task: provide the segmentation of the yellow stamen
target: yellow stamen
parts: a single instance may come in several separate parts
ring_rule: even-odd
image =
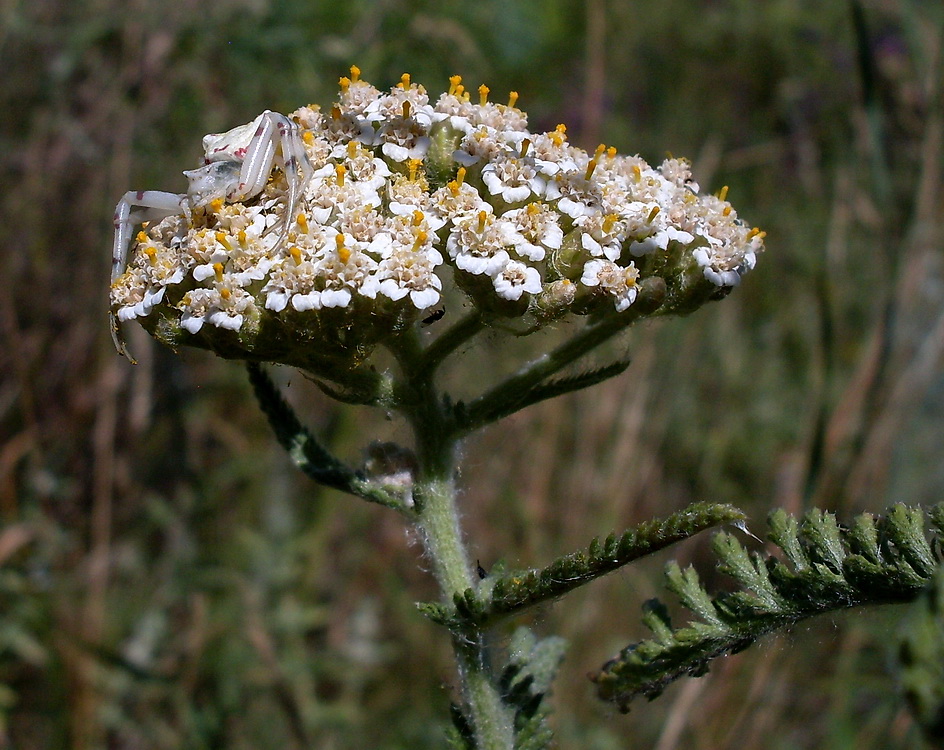
[[[215,237],[216,241],[223,246],[226,250],[233,250],[232,245],[227,234],[220,231],[215,233]]]
[[[602,228],[605,233],[609,233],[612,229],[619,217],[617,214],[609,214],[604,217]]]
[[[343,264],[347,264],[351,255],[351,251],[344,244],[344,233],[339,233],[336,237],[336,250],[339,258]]]
[[[352,82],[358,82],[361,71],[355,64],[350,67],[351,78]]]
[[[632,164],[632,170],[634,181],[637,183],[641,182],[642,176],[641,170],[638,164]]]
[[[398,88],[403,89],[408,89],[410,86],[411,77],[409,73],[404,73],[401,77],[401,81],[397,85]]]
[[[342,165],[338,164],[335,170],[336,175],[336,179],[338,187],[344,187],[344,180],[347,169]]]
[[[726,184],[721,189],[718,194],[718,198],[722,201],[725,201],[729,188]]]
[[[299,213],[296,218],[296,221],[299,227],[303,232],[308,233],[309,229],[307,217],[304,213]]]
[[[239,230],[237,237],[238,242],[241,246],[245,246],[247,243],[247,236],[245,230]]]
[[[478,231],[482,232],[485,230],[488,214],[485,210],[481,210],[478,215]]]
[[[597,146],[594,156],[594,159],[599,160],[600,156],[606,151],[606,146],[602,143]]]
[[[527,213],[532,216],[534,216],[538,214],[540,210],[540,202],[538,201],[527,204]]]
[[[648,223],[651,223],[661,210],[659,206],[653,206],[648,215],[647,220]]]
[[[427,232],[420,230],[417,234],[414,242],[413,249],[416,252],[418,252],[426,241],[428,237]]]
[[[228,300],[231,295],[230,289],[224,287],[219,290],[220,295],[223,300]]]
[[[607,150],[606,152],[608,157],[612,159],[613,158],[617,155],[617,151],[616,147],[612,146],[610,146]]]
[[[339,78],[339,83],[340,89],[342,93],[346,93],[350,87],[351,81],[349,78],[343,76]]]
[[[465,167],[460,167],[457,171],[456,180],[458,185],[463,184],[467,171]]]
[[[411,109],[409,101],[404,101],[402,105],[402,119],[408,119],[410,116],[410,109]]]
[[[412,226],[420,226],[423,222],[425,218],[424,214],[421,211],[417,210],[413,212],[412,219]]]
[[[296,265],[300,265],[302,261],[302,255],[300,249],[296,246],[293,245],[289,250],[289,253],[294,261],[295,261]]]
[[[485,84],[479,85],[478,91],[480,99],[480,106],[485,106],[488,101],[488,94],[490,90]]]
[[[589,181],[591,179],[592,175],[596,168],[597,164],[596,159],[591,159],[588,164],[587,169],[585,173],[584,179]]]
[[[139,231],[136,236],[136,240],[138,243],[142,243],[146,242],[148,238],[147,234],[143,231]]]
[[[342,113],[339,106],[337,104],[333,104],[331,111],[331,116],[333,120],[337,121],[342,118]]]
[[[731,214],[732,210],[732,206],[728,205],[722,210],[722,216],[727,217]]]
[[[527,138],[522,141],[521,146],[521,150],[520,154],[521,158],[525,158],[532,145],[530,139]]]
[[[223,268],[224,268],[222,263],[217,262],[213,264],[212,268],[213,268],[215,276],[217,282],[222,282],[223,276]]]
[[[157,261],[157,251],[154,247],[149,247],[144,250],[144,254],[147,256],[149,261],[152,266],[156,265]]]
[[[518,91],[510,91],[509,95],[508,108],[514,108],[519,97]]]
[[[454,75],[449,78],[450,86],[448,94],[453,96],[457,95],[457,91],[461,85],[462,76],[458,75]]]
[[[352,140],[348,142],[347,147],[348,159],[353,159],[357,156],[358,145],[357,141]]]
[[[217,213],[222,209],[223,205],[223,201],[221,198],[217,198],[210,201],[208,207],[211,213]]]
[[[410,181],[414,181],[417,179],[418,171],[423,161],[419,159],[408,159],[408,172]]]
[[[313,145],[314,141],[314,137],[313,133],[309,130],[305,130],[302,134],[302,139],[306,145]]]

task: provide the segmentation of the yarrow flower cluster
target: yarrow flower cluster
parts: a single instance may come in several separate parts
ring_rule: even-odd
[[[119,321],[138,319],[168,342],[208,346],[230,356],[279,357],[298,343],[317,344],[323,355],[362,359],[387,335],[428,317],[456,288],[488,319],[527,318],[534,329],[570,314],[622,315],[633,310],[642,289],[650,290],[649,314],[689,310],[737,285],[763,247],[764,233],[741,222],[723,190],[717,195],[700,195],[687,161],[669,158],[655,169],[638,156],[625,156],[601,144],[592,154],[570,144],[563,124],[548,133],[530,133],[513,91],[507,104],[491,103],[487,86],[479,87],[476,104],[457,75],[436,102],[407,75],[387,93],[362,80],[356,67],[342,80],[339,100],[325,111],[312,104],[289,114],[310,170],[294,163],[272,171],[262,191],[240,203],[217,197],[203,206],[184,195],[181,212],[151,223],[138,233],[127,267],[111,286],[111,308]],[[286,212],[292,187],[302,188],[291,215]]]

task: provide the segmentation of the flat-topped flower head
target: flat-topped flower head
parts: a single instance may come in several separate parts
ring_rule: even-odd
[[[458,75],[450,79],[448,91],[434,98],[407,74],[385,92],[365,81],[355,65],[340,81],[339,99],[329,106],[307,105],[272,120],[284,131],[276,138],[257,135],[232,159],[276,153],[271,170],[245,198],[232,191],[180,195],[180,212],[166,209],[132,238],[130,255],[111,287],[112,312],[119,321],[138,320],[157,337],[175,346],[191,344],[217,350],[225,356],[288,362],[319,372],[347,361],[360,365],[375,346],[413,326],[422,331],[432,308],[475,308],[485,325],[511,331],[504,318],[515,315],[526,320],[514,330],[530,332],[569,316],[618,316],[628,324],[640,316],[689,311],[735,287],[763,250],[764,233],[744,223],[727,199],[727,191],[701,196],[688,161],[671,158],[652,168],[640,155],[622,155],[602,144],[591,153],[571,145],[564,124],[546,132],[530,132],[516,93],[498,97],[484,85],[467,88]],[[243,127],[215,138],[226,145],[248,131]]]

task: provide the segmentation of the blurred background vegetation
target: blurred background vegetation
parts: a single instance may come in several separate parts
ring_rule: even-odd
[[[533,131],[567,123],[572,141],[591,150],[601,141],[658,163],[666,152],[690,157],[703,190],[730,185],[730,198],[744,218],[768,231],[768,252],[735,295],[686,319],[646,324],[623,342],[635,361],[617,381],[526,410],[467,445],[462,502],[474,554],[486,568],[502,557],[512,566],[539,565],[593,537],[703,499],[739,504],[760,524],[770,507],[825,507],[844,513],[943,499],[944,307],[942,112],[944,8],[938,0],[862,0],[861,4],[807,0],[664,0],[658,3],[555,0],[238,0],[159,2],[155,0],[2,0],[0,13],[0,748],[431,748],[440,746],[453,677],[447,641],[413,609],[414,600],[435,596],[416,543],[394,514],[315,487],[294,473],[251,398],[242,368],[198,352],[171,353],[129,330],[136,368],[115,355],[107,332],[106,301],[113,205],[127,189],[183,190],[182,170],[198,164],[201,135],[246,122],[265,108],[286,112],[310,101],[328,105],[352,62],[381,88],[408,71],[435,95],[458,72],[469,86],[519,91]],[[581,590],[529,620],[532,628],[572,640],[554,698],[561,748],[912,748],[919,738],[897,694],[888,646],[900,613],[893,609],[822,621],[717,665],[708,677],[683,683],[624,717],[597,702],[585,674],[642,633],[638,606],[659,591],[665,555]],[[366,437],[406,437],[384,414],[338,408],[290,371],[278,373],[291,399],[342,454],[353,460]],[[712,576],[705,538],[672,552]],[[465,358],[476,374],[503,355],[485,344]]]

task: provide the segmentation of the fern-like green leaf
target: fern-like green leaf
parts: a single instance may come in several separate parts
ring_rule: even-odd
[[[630,645],[592,677],[601,698],[616,703],[624,712],[636,696],[656,697],[677,678],[703,675],[714,658],[742,650],[766,634],[818,614],[853,607],[915,600],[941,565],[927,537],[925,514],[920,510],[896,504],[883,519],[864,514],[856,518],[849,529],[840,528],[832,514],[813,509],[798,522],[780,510],[768,517],[769,538],[782,549],[787,564],[777,557],[748,552],[732,535],[721,532],[712,539],[720,570],[735,579],[744,589],[711,597],[702,586],[694,569],[682,570],[673,562],[667,568],[668,587],[697,618],[684,627],[673,629],[665,607],[657,601],[644,606],[644,622],[653,632],[655,638]],[[936,528],[936,545],[940,545],[944,506],[936,506],[927,512]]]
[[[521,611],[542,602],[553,599],[642,557],[658,551],[707,529],[726,523],[734,523],[743,520],[744,514],[738,509],[726,504],[697,503],[663,519],[656,519],[627,530],[620,535],[612,534],[603,541],[594,538],[587,549],[561,557],[544,568],[504,573],[492,580],[485,579],[483,588],[491,587],[491,595],[482,613],[484,623]]]

